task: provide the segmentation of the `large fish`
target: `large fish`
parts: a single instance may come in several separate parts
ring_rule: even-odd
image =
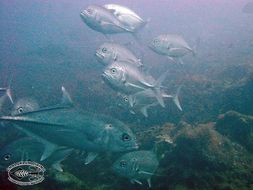
[[[112,62],[119,61],[124,61],[134,65],[138,67],[140,67],[143,65],[140,59],[139,59],[128,49],[124,46],[116,43],[103,43],[96,51],[96,56],[97,60],[105,65],[111,64]]]
[[[138,92],[150,89],[153,91],[155,96],[159,103],[162,107],[165,107],[161,91],[161,84],[164,80],[166,78],[167,72],[160,76],[156,81],[150,80],[150,76],[146,75],[137,68],[131,65],[126,62],[120,61],[122,62],[116,61],[106,67],[102,75],[103,79],[107,82],[108,82],[111,87],[121,93],[126,94],[129,96],[129,102],[132,107],[133,105],[133,100],[134,94],[138,93]]]
[[[163,34],[156,37],[150,42],[149,47],[155,52],[161,55],[165,55],[166,56],[170,59],[176,62],[179,61],[182,65],[183,63],[181,59],[184,56],[189,53],[191,53],[195,56],[195,52],[194,51],[180,35],[164,34]]]
[[[94,30],[102,33],[105,34],[121,33],[128,32],[135,32],[131,30],[130,30],[123,25],[115,16],[114,14],[113,14],[107,9],[101,6],[95,5],[91,5],[86,8],[86,9],[82,11],[80,15],[85,24],[89,26],[90,28]]]
[[[104,7],[112,12],[124,26],[130,30],[135,31],[139,30],[140,29],[146,25],[147,21],[145,21],[138,15],[132,10],[124,6],[116,4],[108,4],[104,5]]]
[[[101,115],[85,112],[77,109],[71,105],[71,101],[68,105],[66,99],[64,104],[43,108],[33,111],[19,114],[15,116],[4,116],[0,117],[0,121],[8,121],[17,125],[14,126],[27,134],[27,135],[32,137],[44,144],[45,148],[44,152],[41,158],[43,160],[50,156],[59,146],[64,146],[71,149],[78,149],[84,151],[90,152],[87,157],[86,162],[87,163],[91,162],[96,157],[98,153],[106,151],[117,152],[125,151],[137,149],[138,147],[135,136],[128,126],[116,119]],[[65,90],[65,94],[63,99],[69,98],[69,96]]]
[[[125,177],[130,178],[131,182],[135,182],[141,184],[142,184],[141,180],[147,180],[149,187],[151,187],[151,178],[154,174],[156,170],[158,167],[159,163],[155,154],[151,151],[134,151],[129,153],[125,154],[116,161],[113,165],[113,170],[118,174]]]
[[[45,167],[47,168],[51,168],[51,167],[57,170],[58,171],[63,171],[63,170],[60,163],[72,152],[72,149],[67,149],[63,147],[58,149],[49,157],[42,162],[40,160],[44,150],[44,148],[43,144],[38,141],[37,140],[30,137],[24,137],[19,139],[18,139],[4,146],[0,149],[0,166],[4,169],[5,169],[10,165],[17,162],[22,161],[33,161],[41,164]]]
[[[38,110],[40,106],[39,105],[37,101],[33,98],[27,97],[25,97],[20,99],[14,104],[11,114],[12,115],[17,115],[23,113],[32,111],[37,110]]]

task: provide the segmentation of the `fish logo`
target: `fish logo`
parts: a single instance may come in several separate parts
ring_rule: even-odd
[[[23,186],[34,185],[40,183],[44,180],[44,173],[46,170],[42,165],[35,162],[29,161],[19,161],[21,162],[17,162],[11,165],[7,168],[8,176],[8,180],[15,184]]]

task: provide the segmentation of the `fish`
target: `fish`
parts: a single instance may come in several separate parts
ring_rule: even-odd
[[[148,117],[148,109],[159,105],[155,98],[155,94],[154,93],[151,89],[147,89],[147,90],[139,92],[140,93],[135,94],[133,101],[133,108],[131,109],[130,110],[131,113],[135,114],[136,111],[140,111],[145,117]],[[180,91],[181,87],[182,86],[178,87],[176,94],[174,95],[167,94],[164,90],[161,90],[162,97],[165,98],[171,98],[179,110],[182,111],[182,107],[181,107],[178,95]],[[129,100],[127,96],[125,95],[124,94],[123,99],[125,102],[129,102]]]
[[[105,4],[104,7],[114,14],[121,23],[127,28],[132,31],[137,31],[142,28],[146,25],[148,21],[144,21],[139,15],[132,10],[124,6],[116,4]]]
[[[54,169],[61,172],[63,171],[61,164],[61,163],[66,157],[70,155],[73,150],[74,149],[68,149],[64,147],[62,147],[53,152],[52,155],[43,161],[39,161],[43,153],[44,148],[43,144],[36,140],[36,139],[29,137],[23,137],[18,139],[7,144],[0,149],[0,165],[4,170],[9,166],[17,162],[24,161],[31,161],[42,164],[45,167]]]
[[[128,178],[133,183],[135,183],[142,184],[141,180],[147,180],[149,188],[150,186],[151,188],[151,178],[155,173],[157,169],[159,164],[158,160],[156,156],[152,151],[147,151],[141,150],[139,151],[135,151],[127,153],[122,156],[116,160],[113,164],[113,171],[119,175]]]
[[[110,11],[102,6],[94,5],[90,5],[80,13],[80,15],[82,20],[87,26],[96,31],[105,34],[113,34],[118,33],[133,32],[135,31],[130,30],[123,25]]]
[[[162,34],[152,39],[148,46],[149,46],[149,48],[158,54],[162,55],[167,56],[167,58],[177,63],[178,61],[181,65],[184,62],[180,59],[184,56],[189,53],[191,53],[195,56],[195,52],[180,35],[168,34]]]
[[[122,122],[114,118],[108,116],[86,112],[77,108],[71,104],[70,96],[64,87],[62,104],[41,108],[37,110],[19,114],[15,116],[1,116],[0,121],[12,122],[16,128],[22,131],[27,135],[35,139],[44,144],[44,151],[40,160],[42,161],[49,157],[57,148],[63,146],[72,149],[89,152],[84,164],[87,164],[94,160],[99,153],[104,152],[121,152],[138,149],[138,145],[134,134],[130,128]],[[70,101],[68,105],[66,98]]]
[[[165,106],[160,89],[161,89],[161,83],[165,80],[167,73],[168,72],[166,72],[159,77],[156,81],[150,80],[150,76],[145,74],[142,72],[137,68],[131,65],[126,62],[120,61],[122,62],[116,61],[111,64],[107,66],[103,72],[102,76],[103,80],[107,83],[114,89],[117,91],[128,95],[131,107],[133,107],[133,100],[134,94],[138,93],[138,92],[150,89],[154,92],[154,94],[159,103],[162,107],[166,107]]]
[[[242,9],[242,12],[245,13],[249,14],[253,14],[253,2],[252,1],[247,3],[246,3]]]
[[[96,51],[95,55],[98,61],[106,65],[110,64],[116,61],[124,61],[134,65],[138,67],[142,67],[143,65],[142,61],[135,56],[129,49],[122,45],[115,43],[103,43],[103,44],[99,46],[99,47]]]
[[[39,104],[38,103],[34,98],[28,97],[23,97],[25,98],[21,98],[16,102],[15,103],[11,112],[11,114],[12,116],[28,112],[36,110],[40,108]]]

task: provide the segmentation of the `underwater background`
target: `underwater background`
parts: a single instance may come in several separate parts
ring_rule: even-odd
[[[24,97],[32,97],[39,101],[41,107],[56,104],[61,98],[61,86],[65,87],[70,94],[76,106],[86,111],[108,115],[118,119],[130,126],[140,143],[140,149],[150,150],[156,147],[159,164],[156,175],[152,177],[152,189],[171,190],[213,190],[253,190],[253,14],[246,14],[241,10],[248,0],[162,0],[152,1],[142,0],[96,1],[86,0],[1,0],[0,5],[0,83],[2,87],[8,86],[11,80],[11,88],[14,100]],[[115,34],[110,36],[115,43],[126,44],[137,55],[142,58],[144,64],[150,68],[150,74],[156,78],[168,69],[168,76],[162,84],[175,92],[178,86],[182,86],[179,96],[183,111],[179,111],[171,101],[165,101],[166,107],[155,107],[149,110],[149,118],[139,114],[131,114],[127,106],[122,105],[122,101],[118,94],[102,81],[101,75],[104,67],[95,59],[94,55],[97,47],[108,40],[101,34],[87,27],[80,18],[80,12],[90,4],[102,5],[107,3],[116,3],[128,7],[146,19],[150,19],[149,24],[137,33],[143,44],[140,46],[130,34]],[[63,163],[64,172],[48,171],[42,183],[29,187],[18,186],[8,181],[5,172],[1,172],[0,181],[0,189],[6,190],[11,189],[72,189],[103,190],[148,189],[147,185],[132,184],[126,179],[116,175],[109,167],[121,153],[99,155],[98,159],[88,165],[84,165],[77,152],[73,152]],[[183,65],[174,64],[164,57],[157,55],[145,46],[153,37],[164,33],[181,34],[191,46],[196,46],[196,56],[185,56]],[[14,128],[3,125],[0,130],[0,148],[24,135]],[[7,114],[12,107],[8,104],[4,104],[1,109],[2,115]],[[166,143],[166,138],[172,139],[173,143]]]

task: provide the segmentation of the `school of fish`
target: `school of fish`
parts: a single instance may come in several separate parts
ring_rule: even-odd
[[[62,101],[58,104],[41,107],[37,101],[31,97],[23,98],[14,101],[9,87],[0,89],[6,93],[0,99],[0,110],[3,106],[8,98],[13,105],[11,113],[0,117],[0,121],[9,123],[15,128],[24,133],[26,137],[17,140],[6,145],[0,152],[1,159],[0,166],[5,167],[14,162],[21,160],[31,160],[42,163],[59,171],[64,171],[61,162],[70,155],[72,151],[76,150],[85,152],[86,156],[84,160],[85,164],[89,164],[100,154],[107,152],[127,152],[115,161],[112,167],[116,173],[127,178],[134,183],[142,184],[143,180],[147,181],[149,187],[151,187],[151,177],[154,176],[159,164],[155,151],[149,150],[137,150],[139,146],[135,135],[127,125],[117,119],[101,114],[86,112],[76,107],[69,94],[66,89],[62,85]],[[145,28],[149,21],[142,18],[132,10],[127,7],[116,4],[106,4],[104,5],[90,5],[83,10],[80,14],[81,19],[89,28],[106,36],[107,41],[100,45],[94,53],[95,57],[104,67],[103,71],[101,72],[102,80],[121,96],[122,100],[128,105],[126,107],[131,113],[136,114],[140,113],[147,118],[149,109],[160,106],[162,108],[166,107],[166,99],[171,99],[177,107],[179,111],[183,110],[179,100],[181,86],[178,86],[176,92],[172,94],[168,93],[168,88],[164,83],[168,74],[165,70],[157,79],[149,74],[141,56],[137,56],[125,45],[114,42],[108,40],[111,34],[124,33],[132,35],[137,40],[137,32]],[[195,55],[195,50],[189,46],[182,36],[175,34],[161,34],[151,39],[147,46],[151,50],[159,55],[165,56],[174,63],[184,64],[182,58],[188,54]]]

